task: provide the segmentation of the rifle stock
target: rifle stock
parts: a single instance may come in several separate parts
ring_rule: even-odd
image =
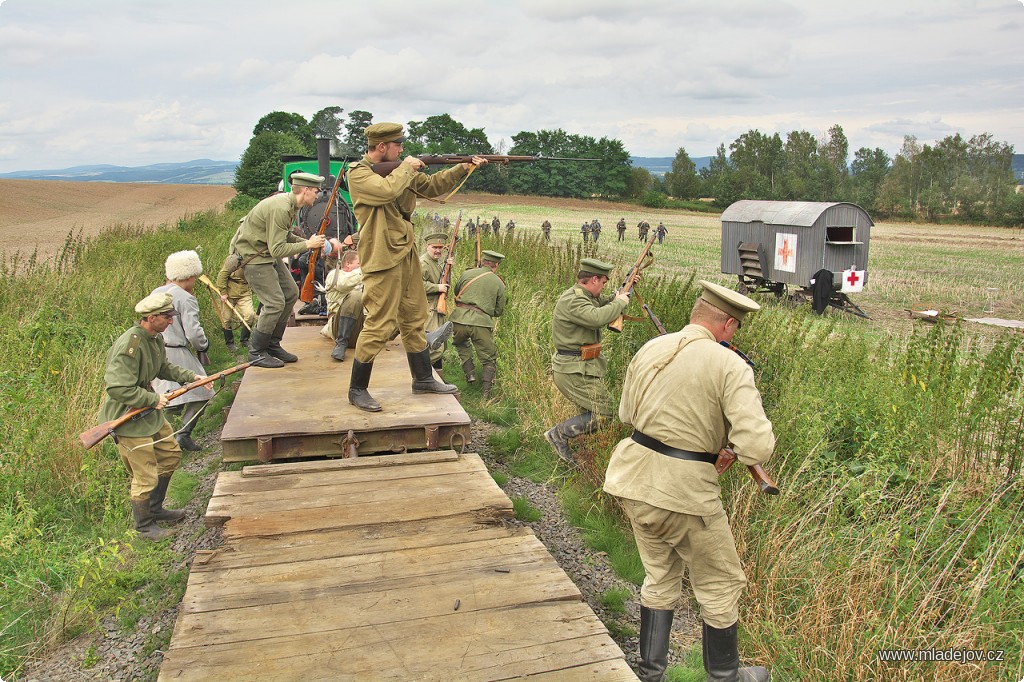
[[[80,434],[80,440],[87,451],[109,436],[114,434],[115,429],[131,420],[139,418],[152,411],[155,407],[143,407],[141,408],[132,408],[120,417],[98,425]],[[251,363],[246,362],[206,377],[164,394],[168,401],[172,400],[194,389],[214,382],[236,372],[241,371],[249,367]]]
[[[511,163],[530,163],[540,161],[559,161],[572,162],[603,161],[603,159],[585,158],[550,157],[522,155],[468,154],[424,155],[415,157],[427,165],[451,165],[471,162],[474,156],[482,158],[493,164],[507,165]],[[402,160],[374,163],[371,170],[382,177],[386,177],[402,163]]]
[[[304,303],[308,303],[312,301],[314,296],[314,288],[315,268],[317,260],[322,249],[316,247],[309,256],[307,273],[300,292],[300,298]],[[327,204],[317,234],[324,235],[327,226],[330,222],[330,213],[337,196],[341,181],[346,171],[346,167],[344,165],[339,171],[338,175]]]
[[[763,493],[774,496],[780,493],[779,489],[773,480],[766,472],[761,465],[756,464],[747,466],[748,471]],[[716,471],[721,475],[730,468],[737,458],[735,453],[731,448],[725,447],[719,453],[718,459],[715,464]]]
[[[624,293],[629,295],[639,278],[641,270],[645,267],[644,262],[650,254],[651,249],[657,237],[654,235],[648,241],[643,248],[633,267],[630,270],[622,286],[618,289],[617,293]],[[608,324],[608,329],[617,333],[622,331],[624,324],[624,318],[621,314],[620,316]]]
[[[219,297],[223,295],[221,292],[205,274],[201,274],[198,279],[207,286]],[[228,307],[233,311],[235,315],[247,329],[251,332],[252,330],[249,324],[229,300],[224,300]],[[220,317],[219,308],[218,310],[218,317]],[[221,323],[225,322],[222,318]]]
[[[452,263],[448,261],[454,257],[454,251],[459,232],[462,216],[462,212],[460,209],[449,244],[446,247],[447,254],[445,257],[445,262],[439,280],[439,284],[445,284],[450,286],[452,271]],[[447,291],[440,292],[435,310],[440,315],[447,315],[448,310],[447,305]]]

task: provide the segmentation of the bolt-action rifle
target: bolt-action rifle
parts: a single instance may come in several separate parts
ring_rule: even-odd
[[[540,161],[586,162],[591,161],[602,161],[602,159],[590,158],[575,158],[520,155],[462,154],[428,155],[424,154],[416,157],[425,164],[429,166],[444,165],[451,165],[471,162],[475,156],[485,159],[491,164],[505,165],[522,162],[529,163]],[[372,170],[382,177],[386,177],[401,164],[402,160],[381,162],[372,165]]]
[[[780,491],[776,484],[767,473],[758,463],[754,465],[748,465],[747,468],[751,476],[757,483],[762,491],[769,495],[778,495]],[[737,457],[734,451],[730,447],[725,447],[719,453],[718,458],[715,464],[716,471],[721,475],[736,461]]]
[[[305,303],[312,302],[314,295],[314,283],[316,263],[322,249],[315,247],[309,255],[307,273],[300,292],[300,299]],[[330,214],[337,196],[342,179],[346,171],[346,167],[344,165],[339,171],[337,178],[323,214],[317,234],[324,235],[327,227],[330,223]]]
[[[120,417],[98,425],[80,434],[80,440],[85,448],[89,449],[96,445],[108,436],[113,436],[116,442],[117,438],[114,432],[116,428],[130,421],[141,418],[156,408],[152,407],[143,407],[141,408],[132,408]],[[164,394],[168,401],[172,400],[194,389],[214,382],[236,372],[241,371],[249,367],[252,363],[246,362],[205,377]]]
[[[635,263],[628,273],[622,285],[617,292],[629,295],[639,279],[641,271],[653,264],[654,258],[650,252],[657,237],[654,235],[647,241]],[[624,316],[620,315],[617,319],[608,324],[608,329],[615,332],[621,332],[624,324]],[[645,312],[649,310],[645,305]],[[660,324],[659,320],[656,325]]]
[[[446,246],[445,251],[442,255],[445,259],[445,262],[438,283],[450,286],[453,266],[454,251],[459,232],[462,215],[462,211],[460,210],[449,242]],[[436,311],[439,315],[447,315],[448,310],[447,305],[447,290],[441,292],[437,300]]]

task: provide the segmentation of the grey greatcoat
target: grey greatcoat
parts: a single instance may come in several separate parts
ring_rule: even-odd
[[[200,375],[205,375],[206,371],[192,351],[203,352],[208,350],[209,342],[199,320],[199,308],[197,298],[174,283],[156,288],[152,293],[171,293],[173,305],[177,313],[172,324],[162,333],[166,350],[167,362]],[[195,389],[169,402],[167,407],[172,407],[190,402],[209,401],[215,393],[208,385]],[[170,380],[157,378],[152,382],[153,390],[160,395],[178,388],[182,385]]]

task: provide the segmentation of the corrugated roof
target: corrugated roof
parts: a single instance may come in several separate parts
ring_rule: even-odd
[[[814,225],[817,220],[827,209],[847,202],[766,201],[762,200],[741,200],[730,205],[721,215],[722,222],[762,222],[766,224],[787,225],[809,227]],[[860,210],[855,204],[848,204]]]

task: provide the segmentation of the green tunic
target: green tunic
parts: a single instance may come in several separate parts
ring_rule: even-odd
[[[151,389],[152,380],[158,378],[185,384],[196,380],[197,375],[193,372],[167,362],[163,337],[160,333],[152,336],[142,326],[136,325],[122,334],[114,343],[108,352],[104,379],[107,397],[98,415],[99,424],[120,417],[131,408],[154,407],[158,404],[158,394]],[[166,422],[161,410],[153,410],[141,418],[129,421],[114,430],[118,436],[135,437],[148,437],[158,432]]]
[[[449,307],[449,318],[453,323],[469,326],[493,328],[495,324],[494,318],[500,317],[504,311],[506,303],[506,287],[502,279],[488,267],[472,268],[464,272],[452,290],[455,305]]]
[[[436,311],[437,302],[441,292],[439,291],[438,287],[444,263],[444,260],[440,258],[436,260],[432,259],[428,254],[424,253],[420,258],[420,263],[422,274],[423,283],[427,299],[428,306],[432,314]]]
[[[232,248],[249,264],[267,264],[283,258],[299,255],[307,250],[306,239],[295,234],[292,229],[298,209],[294,194],[289,192],[273,195],[260,201],[249,213],[239,227],[232,241]]]

